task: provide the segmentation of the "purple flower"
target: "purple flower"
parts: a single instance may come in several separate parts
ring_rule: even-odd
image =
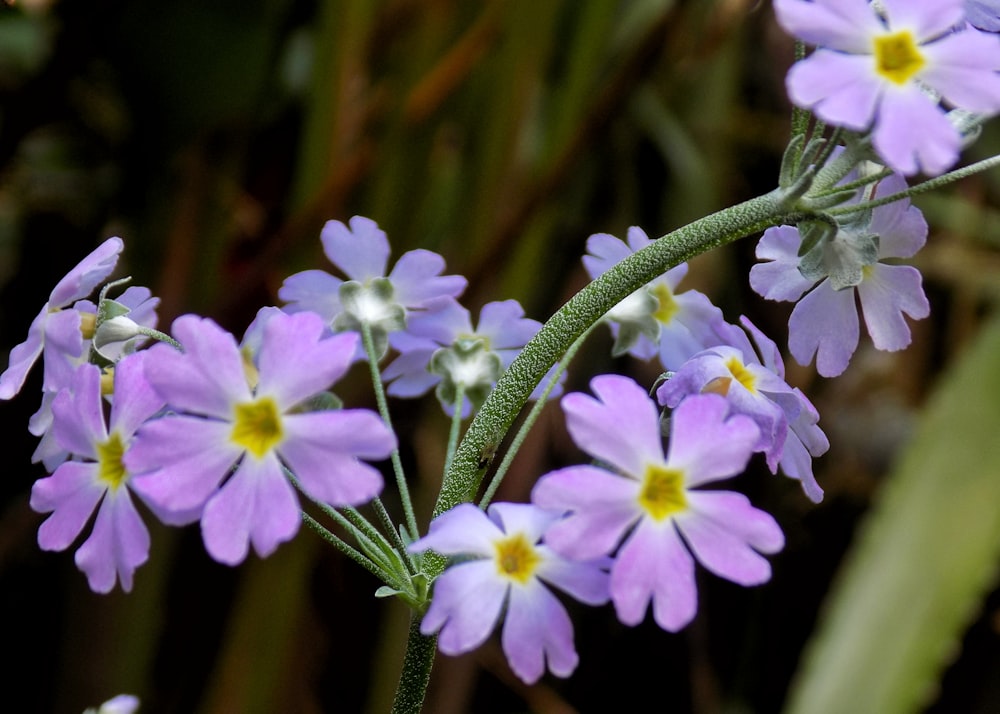
[[[837,376],[844,371],[857,347],[860,333],[856,300],[860,302],[866,325],[875,347],[881,350],[896,351],[908,346],[912,338],[903,314],[919,320],[929,315],[929,304],[923,291],[920,273],[914,267],[884,264],[885,259],[912,257],[924,244],[928,227],[920,211],[906,199],[872,209],[870,223],[843,226],[831,240],[822,242],[800,259],[798,254],[801,237],[795,228],[784,226],[768,229],[757,246],[757,257],[770,262],[758,264],[751,269],[750,280],[753,289],[766,298],[781,301],[798,301],[791,315],[789,325],[789,349],[799,364],[808,365],[815,354],[818,373],[827,377]],[[874,198],[894,194],[906,188],[905,181],[896,174],[881,180]]]
[[[384,352],[386,334],[404,329],[408,312],[423,310],[442,297],[456,297],[465,289],[467,282],[463,276],[440,275],[445,266],[443,258],[438,254],[422,249],[412,250],[403,254],[390,273],[386,273],[390,249],[386,235],[373,220],[359,216],[350,219],[350,228],[339,221],[329,220],[322,230],[321,239],[326,257],[349,278],[346,282],[321,270],[307,270],[288,277],[279,290],[279,297],[288,303],[287,311],[311,310],[322,316],[325,322],[335,330],[359,330],[362,323],[371,327],[380,352]]]
[[[627,377],[603,374],[590,382],[596,398],[573,392],[562,399],[570,434],[577,445],[603,465],[577,465],[543,475],[532,491],[532,501],[543,508],[568,514],[548,529],[544,540],[556,551],[571,559],[589,560],[617,551],[611,568],[610,591],[619,619],[628,626],[640,623],[652,601],[654,619],[664,630],[677,631],[690,622],[697,611],[694,558],[715,574],[747,587],[770,579],[770,564],[757,552],[774,553],[783,547],[784,537],[773,517],[751,505],[741,493],[695,488],[743,472],[758,440],[759,430],[749,417],[729,414],[729,404],[716,394],[690,396],[678,405],[671,418],[668,454],[664,457],[658,409],[644,389]]]
[[[819,49],[791,67],[786,81],[791,100],[830,124],[858,131],[871,130],[874,148],[890,167],[907,175],[916,173],[939,174],[954,164],[961,148],[961,135],[948,118],[939,98],[950,106],[976,113],[991,114],[1000,111],[1000,41],[995,37],[964,25],[964,0],[882,0],[879,8],[866,0],[774,0],[778,20],[787,32]]]
[[[78,328],[73,329],[67,324],[67,337],[82,333],[85,339],[81,340],[79,350],[74,357],[75,339],[73,349],[64,349],[59,352],[60,369],[50,372],[51,381],[45,386],[41,405],[29,420],[28,431],[41,439],[32,457],[32,463],[41,461],[50,472],[68,457],[69,453],[58,444],[52,433],[52,402],[59,390],[69,387],[74,372],[69,371],[85,361],[92,346],[105,360],[117,361],[127,354],[134,352],[146,337],[137,332],[137,328],[155,328],[157,321],[156,309],[160,299],[152,297],[149,288],[130,286],[115,300],[104,300],[113,304],[115,310],[127,324],[125,331],[112,331],[116,318],[102,322],[99,326],[98,307],[89,300],[79,300],[74,303],[72,312],[77,313]]]
[[[996,0],[965,0],[965,9],[967,21],[973,26],[985,31],[994,32],[1000,31],[1000,3]]]
[[[608,312],[605,318],[609,323],[615,340],[613,354],[617,356],[627,353],[646,361],[659,354],[663,367],[668,370],[677,369],[688,357],[715,343],[711,323],[723,320],[722,312],[703,294],[694,290],[677,293],[676,288],[688,271],[687,263],[682,263],[627,297]],[[588,254],[582,258],[590,278],[596,278],[633,253],[647,246],[652,242],[641,228],[631,227],[628,231],[628,243],[608,234],[593,234],[587,241]]]
[[[789,477],[800,481],[807,496],[816,503],[822,500],[823,491],[814,478],[810,457],[818,457],[827,451],[829,442],[817,424],[819,417],[815,408],[801,391],[788,385],[784,378],[784,365],[776,345],[744,316],[740,321],[746,331],[728,323],[718,323],[716,329],[720,344],[694,356],[656,390],[656,398],[661,405],[675,407],[693,394],[712,393],[726,397],[733,413],[749,416],[759,427],[759,437],[753,450],[765,453],[767,465],[773,474],[780,468]]]
[[[597,606],[608,602],[608,575],[597,562],[572,562],[560,556],[539,540],[557,516],[529,504],[495,503],[489,507],[489,515],[467,502],[447,511],[432,521],[429,534],[410,545],[410,550],[418,552],[432,549],[444,555],[460,555],[472,557],[447,568],[434,582],[433,598],[420,626],[426,636],[441,630],[437,644],[443,653],[454,656],[476,648],[486,640],[505,610],[501,644],[514,673],[528,685],[538,681],[546,667],[555,675],[567,678],[578,664],[571,621],[562,604],[543,583],[551,584],[585,603]]]
[[[464,395],[461,415],[466,418],[474,407],[480,406],[495,384],[497,379],[541,326],[540,322],[524,317],[524,310],[516,300],[487,303],[481,310],[478,327],[473,328],[469,311],[452,299],[438,302],[434,309],[412,316],[406,331],[390,335],[390,343],[401,353],[383,372],[383,378],[390,383],[387,392],[398,397],[417,397],[437,385],[437,395],[447,413],[453,413],[459,385]]]
[[[301,520],[299,501],[282,468],[288,467],[311,497],[334,506],[363,504],[378,494],[384,484],[379,471],[358,459],[386,459],[397,442],[378,416],[369,410],[300,412],[296,406],[329,386],[346,372],[357,344],[357,334],[349,333],[322,339],[325,328],[321,318],[310,312],[274,314],[264,325],[258,358],[255,390],[249,384],[243,358],[234,338],[210,320],[188,315],[174,321],[173,334],[185,348],[183,353],[161,343],[148,350],[146,378],[176,413],[146,423],[125,463],[137,475],[133,487],[177,524],[200,518],[205,546],[212,558],[229,565],[245,559],[250,543],[262,558],[296,534]]]
[[[113,272],[123,245],[121,238],[113,237],[105,241],[62,278],[52,291],[47,301],[31,324],[26,340],[11,350],[8,368],[0,376],[0,399],[10,399],[20,391],[30,369],[44,351],[44,376],[43,389],[55,391],[68,384],[84,350],[84,342],[81,330],[81,317],[77,311],[64,309],[88,295]]]
[[[117,578],[126,592],[131,590],[134,570],[148,559],[149,535],[130,496],[134,474],[122,463],[138,427],[162,408],[163,402],[145,380],[143,367],[144,353],[124,358],[114,369],[114,392],[109,421],[105,423],[100,370],[94,365],[82,364],[73,376],[71,389],[63,389],[53,402],[55,440],[75,458],[61,464],[52,475],[36,482],[32,488],[30,504],[35,511],[51,514],[38,531],[39,546],[46,550],[64,550],[71,545],[99,506],[91,534],[76,552],[75,559],[78,567],[86,573],[92,591],[106,593],[113,589]]]

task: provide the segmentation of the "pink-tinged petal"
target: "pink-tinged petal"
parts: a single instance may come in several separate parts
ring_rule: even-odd
[[[145,363],[146,376],[153,388],[174,408],[221,419],[231,419],[234,404],[250,401],[252,397],[246,378],[241,356],[235,338],[211,320],[185,314],[174,321],[172,331],[174,336],[184,347],[183,353],[164,343],[156,344],[148,350]]]
[[[610,590],[618,618],[622,623],[632,626],[641,623],[652,599],[654,619],[661,628],[673,632],[679,631],[693,619],[697,609],[694,560],[682,543],[670,520],[658,524],[644,519],[622,547],[611,569]]]
[[[897,258],[910,258],[924,246],[928,232],[928,226],[922,212],[910,203],[908,199],[904,199],[872,210],[872,219],[868,231],[879,236],[878,253],[880,259],[892,257]],[[874,198],[880,198],[904,191],[907,187],[905,180],[897,174],[893,174],[880,182]]]
[[[490,348],[495,351],[507,349],[519,349],[538,332],[541,326],[540,322],[524,317],[523,307],[515,300],[505,300],[485,304],[481,311],[476,333],[487,337],[490,342]]]
[[[379,471],[358,459],[382,460],[389,456],[396,445],[395,436],[375,413],[367,410],[358,409],[287,415],[282,419],[286,438],[277,448],[279,455],[297,477],[306,491],[314,498],[334,506],[359,505],[368,502],[382,491],[383,479]]]
[[[82,364],[72,380],[72,390],[62,390],[52,402],[53,422],[52,426],[57,443],[71,453],[95,459],[97,458],[96,444],[107,440],[108,436],[104,422],[103,402],[100,390],[100,370],[96,365]]]
[[[577,560],[590,560],[612,553],[627,530],[641,515],[640,507],[637,502],[640,486],[638,481],[617,476],[593,466],[582,465],[557,470],[543,476],[536,484],[531,493],[531,501],[542,508],[569,515],[550,526],[545,535],[545,542],[560,555]]]
[[[402,255],[388,276],[394,288],[396,301],[408,309],[431,307],[432,301],[446,297],[455,298],[463,292],[468,284],[466,278],[456,275],[439,275],[445,268],[445,261],[439,254],[423,249],[415,249]]]
[[[627,257],[633,252],[623,240],[609,234],[599,233],[590,236],[587,241],[587,254],[583,256],[582,261],[591,278],[596,278]]]
[[[560,401],[566,416],[567,428],[576,444],[585,452],[620,469],[632,477],[640,477],[646,463],[663,461],[658,409],[645,390],[630,378],[618,375],[601,375],[591,380],[591,388],[597,399],[581,393],[568,394]]]
[[[386,234],[370,219],[360,216],[355,216],[350,219],[350,228],[340,221],[332,220],[327,222],[321,232],[321,240],[327,257],[351,279],[363,282],[376,277],[384,277],[390,249]]]
[[[428,636],[439,630],[438,644],[441,651],[448,655],[458,655],[476,648],[485,641],[495,627],[509,589],[509,583],[497,576],[495,564],[490,560],[479,560],[454,565],[446,569],[434,582],[431,603],[421,623],[421,632]]]
[[[582,602],[596,606],[605,604],[610,600],[609,581],[609,573],[604,569],[611,564],[610,559],[601,558],[594,561],[574,561],[562,557],[543,544],[536,547],[536,552],[543,557],[536,571],[537,577]]]
[[[801,236],[796,228],[789,226],[780,226],[766,230],[757,246],[756,253],[757,258],[771,262],[756,264],[750,268],[750,284],[753,290],[766,299],[778,301],[796,301],[816,282],[803,277],[798,269],[799,259],[797,252],[801,243]]]
[[[69,385],[77,367],[83,359],[85,350],[81,330],[81,315],[75,310],[64,310],[49,315],[44,327],[45,335],[44,339],[43,366],[44,370],[43,389],[49,391],[57,391]]]
[[[721,491],[688,492],[689,510],[675,516],[676,524],[698,561],[714,574],[745,586],[756,585],[767,581],[771,574],[771,564],[756,551],[775,553],[784,546],[784,537],[776,521],[767,513],[753,507],[745,496],[738,493]]]
[[[488,517],[506,534],[521,533],[532,544],[540,541],[547,527],[556,520],[556,515],[533,504],[501,502],[490,504],[488,511]]]
[[[896,32],[907,29],[912,31],[918,43],[924,42],[951,30],[964,21],[963,0],[881,0],[887,16],[889,31]]]
[[[38,480],[33,484],[30,500],[30,507],[38,513],[52,512],[39,528],[38,543],[43,550],[63,550],[71,545],[91,517],[98,502],[106,492],[106,487],[98,479],[98,467],[96,463],[64,462],[51,476]]]
[[[0,376],[0,399],[8,400],[14,397],[20,390],[31,368],[42,353],[44,342],[44,328],[48,313],[48,304],[46,304],[31,323],[26,340],[13,348],[10,353],[8,367]]]
[[[630,226],[627,231],[627,243],[632,252],[637,252],[653,242],[648,236],[643,229],[637,226]],[[675,286],[678,281],[686,275],[687,269],[685,262],[684,268],[673,276],[674,282],[671,283],[671,287]]]
[[[879,118],[872,135],[874,148],[887,165],[903,174],[910,175],[922,172],[928,175],[938,175],[956,163],[961,147],[961,137],[944,112],[915,85],[888,88],[880,105]]]
[[[726,399],[716,394],[692,395],[682,401],[674,410],[671,416],[671,432],[667,468],[678,468],[684,471],[686,486],[690,487],[739,474],[745,469],[760,435],[760,431],[752,419],[739,413],[727,418],[730,406]]]
[[[66,307],[77,300],[87,296],[114,271],[119,256],[125,245],[119,237],[110,237],[87,256],[64,277],[60,280],[52,291],[48,303],[53,307]]]
[[[501,639],[502,648],[514,673],[526,684],[534,684],[544,673],[547,661],[549,670],[556,676],[567,677],[576,669],[579,659],[574,647],[572,623],[565,609],[554,595],[536,580],[532,580],[523,587],[512,587]]]
[[[836,377],[845,370],[858,344],[859,328],[854,288],[835,292],[830,286],[828,279],[824,281],[797,303],[791,314],[789,324],[789,349],[800,365],[808,365],[816,354],[817,372],[826,377]]]
[[[816,480],[812,468],[812,457],[796,431],[792,429],[787,438],[783,450],[780,465],[782,472],[790,478],[800,481],[803,490],[808,498],[815,503],[819,503],[823,501],[824,492]],[[822,434],[818,427],[814,428]]]
[[[945,100],[952,105],[977,113],[993,114],[1000,110],[1000,75],[995,70],[1000,69],[1000,38],[995,34],[968,30],[946,36],[920,49],[929,58],[926,67],[919,75],[919,79],[941,93]]]
[[[884,84],[872,70],[872,58],[868,56],[850,55],[819,49],[805,59],[795,63],[790,69],[786,78],[786,87],[792,101],[799,106],[811,109],[822,119],[828,123],[858,131],[866,130],[872,122],[883,91]]]
[[[435,349],[441,346],[451,345],[459,334],[471,335],[474,331],[469,311],[454,299],[446,297],[437,300],[428,311],[415,314],[408,319],[406,331],[390,338],[394,347],[401,352],[432,345]]]
[[[232,424],[184,416],[170,416],[148,422],[140,429],[133,444],[123,456],[123,462],[129,472],[134,475],[131,485],[138,494],[164,512],[184,512],[200,508],[215,491],[245,450],[229,440]]]
[[[400,355],[389,364],[382,373],[383,380],[390,382],[386,393],[401,398],[411,398],[423,395],[442,380],[441,376],[428,371],[430,361],[437,347],[432,348],[414,350]]]
[[[772,340],[751,322],[745,315],[741,315],[740,324],[752,338],[762,362],[766,369],[783,380],[785,376],[785,369],[781,352],[776,343]],[[752,355],[747,355],[748,359]]]
[[[87,574],[89,586],[94,592],[107,593],[113,589],[117,578],[125,592],[131,592],[134,571],[148,559],[150,540],[148,531],[131,500],[127,489],[121,488],[114,492],[109,491],[98,512],[92,533],[75,554],[75,562],[80,569]]]
[[[343,281],[322,270],[307,270],[292,275],[286,278],[278,292],[278,297],[289,304],[285,309],[289,312],[308,310],[318,313],[328,325],[343,311],[339,297],[339,289]]]
[[[825,46],[845,52],[866,53],[871,52],[871,38],[884,32],[884,28],[867,0],[775,0],[774,9],[779,23],[785,31],[808,44]]]
[[[482,510],[470,503],[462,503],[436,517],[431,523],[428,534],[411,544],[408,549],[412,552],[420,552],[430,549],[444,555],[454,555],[467,554],[493,558],[496,553],[495,541],[505,537],[505,533]]]
[[[122,358],[115,366],[114,391],[110,421],[111,430],[118,431],[124,439],[130,438],[140,426],[163,408],[164,402],[145,377],[144,360],[147,352],[139,352]]]
[[[326,329],[320,317],[311,311],[276,315],[266,324],[258,362],[259,377],[257,396],[273,395],[281,409],[287,409],[328,388],[344,374],[350,365],[359,340],[358,334],[352,332],[342,333],[321,340]]]
[[[903,316],[904,313],[915,319],[923,319],[929,315],[930,307],[922,287],[921,275],[918,270],[909,266],[900,266],[877,264],[870,267],[865,280],[857,287],[867,328],[875,347],[880,350],[893,351],[905,348],[911,341],[910,330]]]
[[[297,533],[301,520],[300,506],[294,490],[283,474],[277,459],[270,455],[260,460],[248,456],[243,460],[235,473],[207,503],[201,521],[203,540],[208,554],[219,562],[230,565],[240,564],[246,558],[251,542],[259,557],[267,557],[282,543],[289,541]]]

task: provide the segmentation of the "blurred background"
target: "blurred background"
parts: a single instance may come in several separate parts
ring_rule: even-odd
[[[745,0],[342,0],[93,0],[8,0],[0,9],[0,365],[60,277],[109,234],[127,243],[120,270],[161,297],[160,327],[189,310],[209,316],[239,334],[290,272],[326,265],[318,238],[324,221],[361,214],[376,220],[389,235],[394,257],[418,246],[436,251],[471,282],[462,302],[476,314],[484,302],[516,297],[530,316],[542,321],[587,281],[579,259],[591,232],[624,233],[635,224],[654,236],[774,187],[790,118],[782,80],[794,52],[767,4]],[[792,688],[836,667],[810,649],[838,635],[823,626],[843,568],[867,542],[857,535],[868,518],[948,543],[938,560],[949,565],[978,544],[945,604],[944,631],[933,638],[918,677],[904,681],[904,711],[993,712],[1000,710],[1000,599],[993,579],[1000,540],[997,443],[1000,355],[984,348],[971,389],[948,386],[956,364],[973,351],[1000,295],[1000,172],[992,171],[920,199],[932,228],[928,246],[914,261],[923,270],[933,315],[914,326],[914,343],[904,354],[875,353],[865,339],[846,375],[831,381],[789,361],[789,379],[815,401],[833,446],[815,467],[827,499],[813,506],[793,481],[770,475],[757,460],[733,485],[780,521],[788,540],[768,585],[746,590],[699,571],[700,609],[696,621],[679,634],[618,625],[612,610],[573,606],[581,663],[573,678],[524,687],[508,671],[496,641],[464,658],[437,658],[427,712],[776,712],[792,705]],[[232,569],[207,559],[197,530],[154,527],[150,561],[137,571],[132,594],[93,595],[69,552],[42,553],[34,540],[43,517],[27,507],[31,484],[45,472],[29,462],[35,443],[26,428],[42,378],[36,371],[18,399],[0,405],[4,462],[0,496],[0,710],[75,713],[124,691],[142,697],[142,712],[387,712],[398,674],[408,614],[400,604],[371,597],[379,583],[306,531],[272,557]],[[887,482],[908,473],[895,467],[917,440],[980,480],[966,511],[941,526],[936,507],[915,522],[892,525],[893,508],[875,510]],[[744,313],[783,345],[790,305],[767,303],[749,291],[755,239],[751,238],[695,260],[685,285],[706,291],[733,322]],[[391,404],[422,522],[426,523],[443,463],[447,421],[432,399]],[[540,473],[580,459],[552,403],[504,483],[500,498],[523,501]],[[598,371],[621,371],[651,384],[657,367],[610,357],[610,335],[600,329],[570,368],[568,390],[583,389]],[[902,614],[953,579],[930,572],[922,553],[873,561],[872,573],[903,563],[916,586],[883,595]],[[848,660],[877,655],[888,672],[907,645],[888,625],[851,638]],[[940,423],[958,425],[956,437],[914,438],[935,391],[959,395]],[[338,389],[351,406],[372,404],[360,371]],[[1000,152],[1000,136],[990,127],[966,155],[971,160]],[[952,475],[937,470],[924,482],[944,489]]]

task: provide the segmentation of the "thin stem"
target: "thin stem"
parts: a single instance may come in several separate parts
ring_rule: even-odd
[[[447,447],[445,463],[445,473],[450,468],[458,442],[462,420],[462,409],[465,398],[465,389],[463,383],[457,383],[454,404],[454,412],[452,416]]]
[[[868,210],[925,192],[929,191],[1000,165],[1000,154],[980,161],[925,181],[900,192],[872,201],[832,209],[826,212],[831,215],[843,215]]]
[[[540,414],[550,394],[580,347],[599,322],[595,323],[582,334],[570,347],[556,369],[541,395],[535,402],[504,455],[503,459],[494,473],[478,506],[485,511],[494,496],[517,453]]]
[[[319,536],[384,582],[391,583],[392,579],[388,577],[386,571],[378,564],[345,542],[323,526],[308,514],[303,511],[302,516],[304,523],[315,531]]]
[[[362,340],[367,357],[377,404],[379,412],[386,426],[394,433],[384,387],[378,367],[379,358],[375,348],[370,325],[362,323]],[[406,521],[407,528],[412,538],[418,534],[415,514],[400,456],[398,446],[391,452],[391,460]],[[400,538],[379,499],[375,499],[376,508],[390,524],[390,528],[401,554],[406,554],[406,547]],[[406,555],[407,562],[412,565],[412,560]]]
[[[392,714],[420,714],[422,709],[433,663],[437,639],[436,636],[426,636],[420,633],[421,614],[413,613],[411,618],[402,671],[391,711]]]
[[[790,209],[776,191],[709,215],[654,241],[648,246],[629,256],[583,288],[552,316],[501,376],[497,384],[473,419],[459,445],[443,483],[434,511],[435,516],[462,502],[470,501],[475,496],[483,476],[479,461],[491,444],[500,443],[529,396],[551,367],[562,358],[571,345],[612,307],[633,292],[674,266],[699,254],[785,221]],[[443,567],[443,562],[428,562],[425,558],[425,571],[432,579]]]

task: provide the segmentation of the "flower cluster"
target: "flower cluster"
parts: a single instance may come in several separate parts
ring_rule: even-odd
[[[696,564],[734,583],[753,587],[771,579],[770,557],[785,547],[777,519],[717,483],[742,474],[757,454],[770,473],[792,477],[815,504],[824,498],[812,464],[830,448],[814,403],[787,380],[781,349],[745,316],[732,325],[702,292],[677,290],[688,269],[669,259],[639,227],[629,228],[625,242],[604,232],[590,236],[583,264],[593,281],[591,321],[610,325],[614,356],[659,361],[664,373],[650,389],[625,375],[602,374],[560,400],[569,436],[592,461],[551,470],[537,478],[527,503],[472,504],[480,481],[455,482],[453,472],[474,471],[458,441],[463,419],[489,411],[466,434],[514,422],[528,395],[541,401],[560,394],[562,371],[590,329],[582,329],[559,343],[513,299],[483,304],[477,324],[460,301],[466,278],[445,274],[444,258],[422,248],[404,253],[390,270],[388,237],[373,220],[357,217],[325,224],[320,237],[325,255],[343,277],[312,269],[287,277],[277,294],[286,304],[262,308],[240,340],[210,318],[182,314],[166,334],[156,331],[158,302],[145,287],[129,287],[109,298],[122,240],[109,238],[57,283],[0,377],[0,400],[16,396],[35,362],[43,362],[42,401],[28,428],[40,441],[34,456],[50,472],[31,489],[30,506],[47,517],[37,532],[41,549],[67,550],[90,528],[74,557],[94,591],[129,590],[152,545],[142,512],[170,525],[198,524],[210,557],[229,566],[272,553],[308,523],[385,583],[379,594],[398,595],[422,616],[420,633],[437,636],[441,652],[457,655],[482,645],[502,619],[500,642],[515,674],[529,684],[549,672],[568,677],[579,663],[570,616],[556,590],[590,606],[611,603],[620,622],[632,626],[651,616],[664,631],[678,632],[697,614]],[[815,52],[793,65],[786,82],[793,102],[819,119],[792,139],[765,219],[678,234],[684,256],[765,227],[748,282],[765,299],[795,303],[788,322],[788,353],[826,378],[843,374],[859,344],[859,308],[876,349],[900,350],[912,340],[907,320],[930,314],[919,271],[897,261],[915,256],[929,232],[903,175],[942,173],[957,161],[966,129],[1000,108],[1000,44],[996,3],[953,0],[775,0],[778,21]],[[415,398],[432,391],[452,420],[439,513],[421,538],[386,397]],[[333,390],[359,361],[367,364],[378,409],[345,408]],[[384,460],[390,460],[406,522],[397,527],[381,500]],[[304,513],[314,505],[357,542],[351,545]],[[358,509],[371,503],[377,527]],[[528,369],[508,369],[525,352]],[[490,459],[474,464],[480,480]],[[825,122],[841,128],[827,137]]]

